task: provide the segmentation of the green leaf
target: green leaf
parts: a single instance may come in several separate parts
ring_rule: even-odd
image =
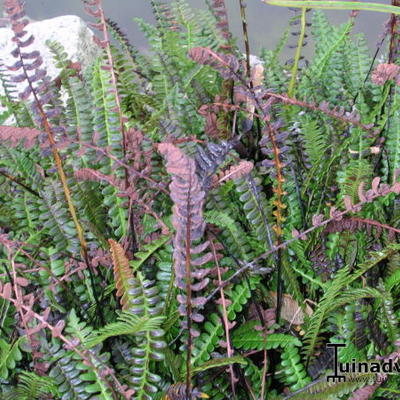
[[[16,363],[22,359],[22,354],[19,348],[20,344],[25,340],[25,336],[21,336],[17,341],[12,344],[7,343],[4,339],[0,338],[0,378],[5,379],[9,378],[9,370],[15,369]]]
[[[309,0],[305,1],[299,0],[264,0],[262,1],[268,4],[286,7],[324,9],[349,10],[363,10],[388,13],[399,15],[400,11],[397,6],[394,6],[376,3],[359,2],[343,1],[329,1]]]
[[[85,345],[89,348],[103,342],[106,338],[124,335],[134,335],[139,332],[141,333],[156,329],[160,327],[164,317],[138,317],[128,312],[123,312],[118,316],[118,321],[107,325],[99,330],[92,333],[85,339]]]
[[[220,367],[233,364],[237,364],[246,365],[247,363],[246,359],[244,357],[240,356],[233,356],[231,357],[225,357],[213,359],[199,366],[192,369],[192,373],[196,373],[208,370],[208,369]]]
[[[260,321],[251,321],[244,324],[232,333],[232,342],[235,348],[247,350],[267,350],[279,347],[285,347],[289,345],[297,346],[301,346],[301,341],[297,338],[291,335],[278,333],[268,334],[264,338],[263,332],[255,329],[256,325],[260,325]]]

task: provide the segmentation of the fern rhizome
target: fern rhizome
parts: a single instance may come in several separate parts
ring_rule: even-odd
[[[101,0],[85,0],[82,5],[93,20],[94,38],[102,54],[86,69],[71,61],[60,42],[47,42],[60,76],[50,80],[28,25],[21,0],[4,0],[4,8],[14,35],[13,65],[0,60],[1,100],[0,131],[0,399],[184,400],[201,399],[272,400],[399,399],[400,375],[394,371],[375,372],[369,365],[400,362],[400,245],[398,241],[400,230],[400,99],[399,16],[391,15],[379,46],[380,58],[371,57],[363,34],[352,34],[358,12],[352,12],[346,24],[331,25],[323,12],[302,8],[294,14],[276,50],[263,49],[254,62],[249,40],[253,28],[247,24],[245,1],[231,2],[241,15],[242,39],[232,37],[225,0],[206,0],[204,9],[193,10],[185,0],[150,1],[156,21],[154,25],[135,19],[150,44],[146,55],[138,51],[116,23],[106,17]],[[348,370],[337,380],[327,379],[335,369],[337,365],[364,363],[365,371]],[[306,60],[301,56],[307,37],[313,38],[313,55]],[[282,50],[290,44],[295,58],[283,63]],[[342,346],[334,353],[328,343]]]

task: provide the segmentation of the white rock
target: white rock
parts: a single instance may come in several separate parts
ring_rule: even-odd
[[[45,43],[48,40],[59,42],[64,48],[70,60],[81,64],[83,70],[100,55],[101,49],[93,42],[93,33],[86,24],[80,17],[72,15],[67,15],[45,20],[32,22],[27,25],[25,29],[28,32],[27,39],[29,34],[33,34],[35,39],[34,43],[26,49],[28,51],[39,50],[42,56],[43,60],[42,68],[45,68],[49,77],[54,78],[58,76],[59,70],[56,66],[51,52]],[[13,65],[16,60],[11,54],[15,46],[12,40],[14,34],[10,27],[2,27],[0,30],[0,64],[6,65]],[[16,84],[17,90],[23,90],[26,86],[26,82]],[[5,93],[0,84],[0,95]]]
[[[251,67],[255,66],[253,65],[264,64],[264,61],[262,60],[258,57],[254,55],[250,54],[250,65]]]
[[[250,54],[250,67],[252,67],[259,64],[264,64],[264,61],[262,60],[258,57],[252,54]],[[244,53],[242,53],[244,59],[246,59],[246,54]]]

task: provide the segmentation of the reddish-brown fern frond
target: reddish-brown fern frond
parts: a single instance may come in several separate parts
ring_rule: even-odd
[[[213,257],[211,252],[204,253],[209,248],[209,242],[200,242],[204,234],[205,224],[203,217],[203,210],[205,195],[195,171],[196,163],[183,153],[180,149],[169,143],[162,143],[157,146],[159,151],[167,161],[167,170],[172,176],[172,181],[170,185],[170,195],[174,203],[172,223],[176,231],[174,239],[174,254],[173,252],[176,286],[185,292],[185,295],[178,294],[179,313],[187,318],[181,325],[188,330],[187,355],[186,362],[187,370],[186,374],[187,396],[191,399],[191,364],[192,336],[198,335],[197,331],[192,328],[192,322],[202,322],[204,318],[199,312],[192,310],[204,305],[206,300],[204,297],[192,297],[192,292],[199,292],[207,287],[209,279],[205,277],[209,274],[210,270],[205,268],[199,269],[192,269],[198,267],[210,261]]]
[[[121,182],[114,176],[104,174],[99,171],[89,168],[84,168],[74,172],[75,177],[80,180],[93,181],[98,182],[107,183],[118,188],[122,191],[124,188],[123,182]]]
[[[382,379],[377,382],[371,385],[368,385],[355,391],[348,400],[367,400],[371,398],[378,388],[383,382],[383,380]]]
[[[196,62],[203,65],[208,65],[219,71],[221,75],[224,79],[231,79],[236,77],[236,74],[239,69],[239,62],[235,56],[228,54],[220,54],[206,47],[195,47],[189,50],[189,56]]]
[[[26,149],[30,149],[36,144],[39,137],[43,133],[37,129],[33,128],[24,128],[5,126],[0,126],[0,141],[5,141],[10,147],[15,147],[22,143]]]
[[[221,33],[222,37],[225,39],[226,43],[222,46],[220,46],[221,50],[226,50],[228,51],[232,49],[230,42],[232,35],[229,28],[229,20],[226,6],[224,0],[212,0],[211,4],[211,8],[215,17],[217,21],[217,27]]]
[[[189,262],[189,266],[201,266],[212,259],[212,254],[209,252],[198,258],[193,257],[199,255],[207,249],[209,244],[208,241],[196,246],[195,243],[203,237],[205,227],[205,223],[203,217],[203,209],[205,194],[201,189],[200,183],[195,171],[195,162],[183,153],[180,149],[169,143],[162,143],[157,146],[159,151],[167,161],[167,170],[172,176],[172,182],[170,185],[170,194],[171,198],[174,202],[172,223],[176,231],[174,242],[174,262],[176,281],[177,286],[183,290],[187,290],[187,280],[193,277],[201,281],[196,284],[191,286],[191,290],[197,291],[206,287],[208,283],[206,276],[209,272],[209,269],[193,270],[187,271],[187,262]],[[186,303],[181,295],[178,300],[181,304],[180,311],[182,315],[186,315],[184,304]],[[198,314],[194,314],[190,317],[197,322],[201,322],[204,318]],[[201,305],[201,299],[193,299],[195,307]],[[188,254],[187,247],[189,246],[190,251]],[[189,271],[190,276],[186,276]]]
[[[134,278],[132,270],[129,265],[129,261],[121,245],[115,241],[111,239],[108,240],[110,246],[113,264],[114,278],[115,276],[115,283],[117,291],[116,295],[122,299],[120,299],[123,310],[127,309],[129,305],[129,298],[128,294],[129,286],[128,281]]]
[[[235,180],[240,178],[248,174],[253,170],[254,166],[253,162],[245,160],[241,160],[238,164],[230,167],[226,170],[213,177],[214,185],[216,185],[228,180]]]

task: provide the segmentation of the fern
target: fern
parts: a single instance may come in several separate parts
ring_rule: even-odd
[[[295,345],[291,344],[284,347],[281,357],[282,358],[281,365],[283,369],[283,379],[285,383],[289,385],[291,390],[295,391],[305,386],[310,383],[310,379],[307,375],[307,373],[304,368],[300,361],[300,357],[298,349]]]
[[[261,182],[259,178],[255,178],[250,175],[247,177],[238,179],[235,183],[236,189],[240,194],[240,200],[243,204],[243,208],[246,214],[246,216],[251,226],[255,229],[258,239],[264,242],[266,247],[271,246],[273,236],[270,224],[267,218],[268,214],[268,208],[266,204],[265,197],[261,191],[259,186]]]
[[[121,137],[119,129],[119,119],[118,114],[115,110],[116,105],[114,95],[109,93],[111,89],[109,72],[102,68],[102,62],[100,59],[93,69],[92,92],[93,90],[93,105],[97,111],[96,115],[93,121],[93,126],[100,135],[96,146],[103,147],[110,146],[113,155],[120,158],[122,154],[120,147]],[[111,224],[117,237],[121,237],[126,234],[127,224],[127,212],[123,204],[123,200],[117,196],[118,193],[116,188],[112,186],[106,186],[102,191],[104,198],[104,204],[108,207],[108,214],[111,220]],[[106,174],[110,174],[113,168],[114,163],[109,157],[102,160],[100,171]]]
[[[232,339],[234,346],[238,348],[242,348],[245,350],[263,350],[274,349],[280,347],[284,348],[287,346],[301,346],[300,340],[293,336],[285,334],[275,333],[264,335],[261,330],[255,329],[259,322],[257,321],[250,321],[234,331]]]
[[[4,400],[12,400],[16,399],[25,400],[40,400],[49,396],[57,396],[58,394],[57,386],[55,382],[52,378],[47,377],[39,376],[34,373],[26,371],[22,371],[18,377],[18,383],[17,387],[13,390],[5,394],[2,398]]]
[[[20,347],[24,343],[25,339],[22,335],[16,342],[11,344],[7,343],[4,339],[0,338],[0,353],[1,357],[0,368],[0,378],[6,380],[9,376],[9,370],[15,369],[17,364],[22,358],[22,353]]]
[[[82,399],[89,399],[94,395],[103,400],[107,400],[112,399],[111,392],[105,385],[105,383],[101,376],[85,365],[79,357],[54,346],[51,350],[54,364],[50,371],[49,376],[57,383],[61,398]],[[102,357],[102,361],[106,362],[107,358]]]
[[[186,0],[150,1],[156,25],[137,21],[149,44],[147,53],[136,49],[116,23],[106,18],[101,0],[85,0],[85,9],[97,22],[90,25],[101,33],[95,37],[100,57],[87,68],[71,61],[59,42],[47,42],[60,75],[52,81],[45,73],[40,53],[35,50],[20,0],[3,1],[14,31],[15,63],[0,69],[2,111],[0,122],[16,126],[0,126],[0,398],[20,398],[170,400],[195,398],[314,399],[397,398],[398,377],[391,375],[376,383],[374,374],[348,375],[345,382],[328,382],[325,377],[332,366],[332,353],[323,350],[327,342],[347,344],[339,353],[339,361],[398,358],[399,233],[400,219],[398,168],[398,52],[395,39],[398,17],[389,26],[391,65],[371,58],[363,35],[352,35],[354,15],[343,25],[333,26],[322,12],[314,12],[310,27],[316,48],[297,72],[294,65],[290,73],[280,59],[291,34],[298,35],[295,16],[275,49],[262,51],[263,66],[247,66],[230,32],[226,1],[208,0],[206,10],[191,9]],[[306,29],[303,9],[300,38]],[[301,59],[299,45],[294,58]]]
[[[133,336],[142,332],[158,329],[163,319],[162,317],[157,317],[149,319],[139,318],[128,313],[122,313],[119,317],[118,322],[112,323],[102,328],[98,331],[93,332],[85,341],[85,345],[90,348],[102,342],[109,337],[124,335],[133,335]]]
[[[390,179],[392,179],[395,170],[399,168],[400,162],[400,150],[399,152],[400,144],[400,139],[398,135],[399,130],[398,129],[400,119],[399,98],[400,93],[398,89],[394,89],[393,102],[391,106],[391,117],[388,123],[388,128],[386,132],[386,137],[388,148],[388,160],[390,175]]]
[[[112,251],[114,267],[114,272],[116,279],[117,295],[121,297],[121,301],[123,309],[134,315],[148,319],[152,317],[160,316],[161,310],[159,303],[158,289],[149,281],[144,279],[140,272],[136,272],[136,277],[133,276],[133,272],[130,270],[129,263],[120,245],[109,239]],[[134,358],[132,370],[133,376],[130,380],[136,391],[135,398],[140,399],[145,399],[150,398],[150,394],[157,391],[157,384],[160,380],[158,376],[150,371],[149,366],[152,359],[159,361],[165,359],[161,350],[167,345],[163,342],[164,331],[160,328],[161,318],[157,318],[152,321],[154,328],[144,331],[137,341],[137,347],[133,352]],[[108,334],[113,331],[113,327],[107,328],[100,335]]]
[[[195,339],[193,344],[192,361],[193,366],[197,366],[207,361],[211,358],[211,354],[218,345],[218,343],[221,338],[223,334],[223,327],[220,319],[217,314],[213,313],[208,320],[204,325],[204,330],[199,337]]]
[[[144,246],[143,250],[140,251],[135,253],[135,257],[136,259],[130,263],[133,269],[133,271],[137,271],[149,257],[151,257],[158,249],[166,244],[166,242],[170,240],[170,236],[162,236],[158,239],[153,241],[149,244]]]
[[[245,236],[245,232],[235,222],[230,216],[225,213],[216,210],[212,210],[205,214],[205,219],[208,223],[212,223],[222,229],[222,234],[225,240],[226,245],[227,245],[234,255],[239,255],[241,260],[247,261],[251,260],[254,253],[251,247],[247,241]]]
[[[372,383],[374,379],[374,374],[348,374],[345,381],[337,382],[327,382],[325,377],[306,386],[305,390],[299,390],[297,394],[291,396],[290,399],[301,400],[336,400],[347,394],[354,392],[357,389],[368,384],[368,382]]]

